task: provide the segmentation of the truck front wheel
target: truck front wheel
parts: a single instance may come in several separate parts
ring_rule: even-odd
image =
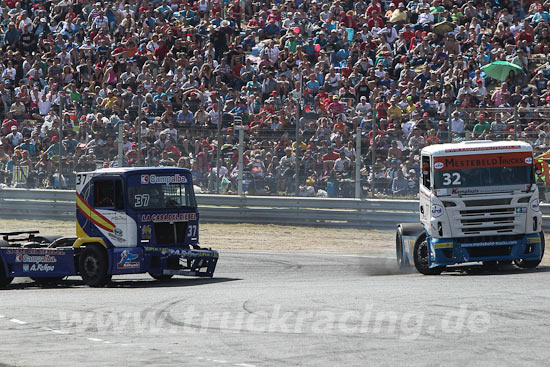
[[[532,268],[536,268],[540,263],[541,262],[544,255],[545,249],[545,239],[544,234],[541,230],[540,235],[541,243],[541,258],[538,260],[531,260],[527,261],[523,259],[514,260],[514,262],[518,267],[532,269]]]
[[[433,268],[429,268],[429,250],[426,235],[421,235],[417,240],[414,247],[414,261],[416,269],[421,273],[425,275],[438,275],[445,269],[442,266]]]
[[[88,246],[81,252],[79,262],[79,272],[84,282],[91,287],[104,287],[111,279],[111,275],[108,274],[108,258],[106,252],[102,249],[96,246]]]

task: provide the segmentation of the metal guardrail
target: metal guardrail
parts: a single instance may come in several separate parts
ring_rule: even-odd
[[[348,199],[280,197],[213,195],[198,194],[197,198],[201,221],[216,223],[244,223],[319,226],[386,229],[395,227],[397,223],[418,221],[418,200]],[[21,219],[41,219],[74,220],[75,212],[75,192],[67,190],[33,190],[8,188],[0,190],[0,218]],[[541,204],[544,230],[550,230],[550,204]]]
[[[216,195],[198,194],[197,198],[201,221],[216,223],[242,223],[325,226],[361,228],[392,228],[399,222],[413,222],[418,220],[418,203],[410,200],[346,199],[244,196]],[[0,191],[0,218],[23,219],[43,219],[74,220],[75,212],[75,192],[71,190],[32,190],[7,188]]]

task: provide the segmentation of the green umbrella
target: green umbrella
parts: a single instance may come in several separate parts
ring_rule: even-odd
[[[514,71],[516,75],[523,71],[522,67],[510,62],[504,61],[496,61],[482,67],[481,69],[486,75],[490,77],[501,81],[505,81],[509,75],[510,71]]]

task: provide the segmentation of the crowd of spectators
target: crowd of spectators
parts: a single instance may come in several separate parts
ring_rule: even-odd
[[[460,0],[406,1],[282,0],[254,2],[250,0],[126,0],[95,2],[87,0],[62,0],[28,1],[4,0],[0,2],[0,43],[3,51],[0,66],[0,184],[36,187],[69,187],[75,172],[118,165],[118,141],[122,141],[123,166],[175,166],[191,168],[197,184],[204,190],[234,190],[238,169],[238,126],[245,126],[244,160],[247,192],[348,195],[357,159],[365,182],[387,182],[381,191],[398,196],[417,192],[420,149],[426,145],[471,138],[527,139],[542,150],[550,145],[550,133],[544,108],[550,104],[550,65],[545,58],[550,50],[549,3],[530,0]],[[510,61],[523,69],[501,81],[489,78],[480,67],[497,60]],[[356,150],[357,133],[361,133],[361,151]],[[217,170],[218,150],[222,156]]]

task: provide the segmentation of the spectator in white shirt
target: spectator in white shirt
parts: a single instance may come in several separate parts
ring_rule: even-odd
[[[452,115],[453,116],[451,120],[451,131],[455,134],[462,136],[464,132],[464,128],[465,126],[464,121],[459,117],[459,113],[458,111],[454,111]]]

